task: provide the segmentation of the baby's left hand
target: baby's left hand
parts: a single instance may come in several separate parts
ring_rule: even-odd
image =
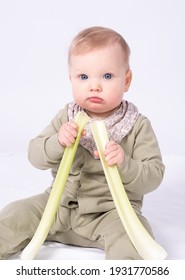
[[[105,160],[106,160],[108,165],[111,166],[115,164],[118,164],[116,165],[121,166],[123,164],[125,156],[124,152],[121,146],[115,142],[114,141],[110,141],[106,144],[105,149]],[[96,152],[95,150],[95,155],[98,159],[99,157],[97,150]]]

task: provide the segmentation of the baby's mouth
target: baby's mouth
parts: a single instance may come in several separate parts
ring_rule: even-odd
[[[103,101],[103,99],[99,97],[95,96],[91,96],[93,97],[89,97],[88,100],[93,103],[102,103]]]

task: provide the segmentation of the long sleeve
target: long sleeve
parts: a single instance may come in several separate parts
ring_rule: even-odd
[[[62,147],[58,141],[58,133],[60,128],[63,123],[67,121],[67,107],[63,108],[65,109],[59,111],[58,113],[47,127],[35,138],[30,141],[29,146],[28,153],[28,157],[33,166],[40,169],[46,169],[51,168],[55,165],[57,165],[60,161],[64,152],[65,147]]]
[[[143,195],[156,189],[160,184],[163,178],[165,168],[162,159],[161,154],[158,143],[150,122],[146,117],[140,116],[132,132],[123,142],[124,142],[123,146],[125,151],[125,160],[123,165],[119,169],[120,175],[128,193],[134,193],[139,195]]]

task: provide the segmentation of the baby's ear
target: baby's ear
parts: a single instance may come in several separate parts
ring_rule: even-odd
[[[130,70],[128,70],[125,76],[125,91],[126,93],[129,89],[132,79],[132,71]]]

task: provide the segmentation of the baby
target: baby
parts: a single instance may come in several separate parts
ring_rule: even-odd
[[[152,231],[148,222],[141,212],[143,197],[146,193],[153,191],[160,185],[164,172],[164,168],[157,140],[149,120],[139,112],[136,106],[124,99],[124,93],[128,91],[132,80],[132,74],[129,64],[130,49],[127,43],[121,35],[112,29],[101,27],[92,27],[81,31],[73,40],[70,47],[68,60],[69,68],[69,76],[71,83],[74,100],[57,113],[51,122],[36,138],[31,140],[29,146],[29,160],[38,169],[51,169],[54,179],[66,147],[73,144],[77,135],[78,127],[74,120],[76,114],[80,111],[85,112],[91,119],[104,120],[109,136],[110,141],[105,145],[105,160],[109,166],[116,165],[130,201],[139,219],[149,233],[153,236]],[[111,196],[98,153],[89,125],[88,123],[83,132],[56,216],[46,240],[86,247],[95,247],[104,250],[106,259],[141,259],[123,227]],[[0,259],[6,259],[11,255],[22,250],[28,243],[34,234],[41,218],[53,184],[41,194],[11,203],[0,211]]]

